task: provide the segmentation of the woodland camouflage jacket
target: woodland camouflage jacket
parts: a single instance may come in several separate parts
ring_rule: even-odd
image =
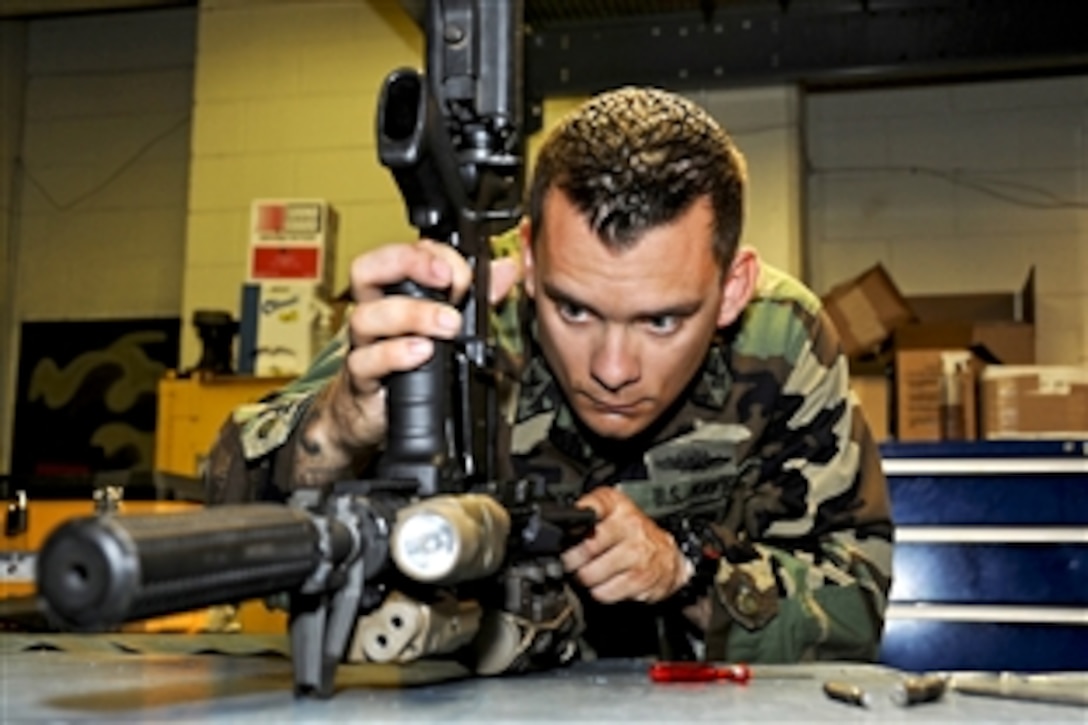
[[[678,655],[677,644],[695,642],[708,658],[752,662],[792,662],[819,659],[873,659],[877,657],[891,575],[891,524],[886,485],[876,446],[849,387],[847,360],[817,298],[795,279],[764,264],[756,294],[738,321],[720,332],[681,400],[640,439],[610,446],[581,431],[531,337],[532,321],[523,300],[510,302],[494,319],[497,342],[520,364],[520,381],[506,398],[507,431],[501,443],[516,474],[541,474],[555,493],[572,497],[599,485],[617,485],[678,539],[694,540],[703,552],[711,604],[708,632],[695,634],[676,603],[598,605],[585,596],[588,646],[601,655]],[[207,479],[210,502],[277,497],[285,486],[272,469],[290,466],[287,442],[306,406],[339,368],[348,345],[343,331],[305,375],[265,401],[238,409],[212,454]],[[240,445],[243,456],[226,454]]]

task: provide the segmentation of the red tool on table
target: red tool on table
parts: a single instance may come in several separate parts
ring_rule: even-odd
[[[655,662],[650,667],[649,673],[651,681],[663,683],[704,682],[726,680],[741,684],[747,683],[752,677],[751,668],[745,664],[717,664],[702,662],[676,661],[674,662]]]

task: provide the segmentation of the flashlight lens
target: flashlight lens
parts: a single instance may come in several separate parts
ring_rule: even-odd
[[[448,575],[458,560],[459,542],[453,527],[447,519],[432,512],[424,511],[409,517],[398,525],[394,544],[396,561],[405,574],[419,581],[432,581]]]

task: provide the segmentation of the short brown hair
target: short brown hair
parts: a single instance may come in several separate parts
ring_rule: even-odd
[[[746,181],[745,161],[724,129],[702,108],[682,97],[659,89],[628,87],[598,95],[565,117],[547,138],[538,155],[529,192],[529,213],[535,239],[541,228],[544,198],[552,187],[560,189],[585,216],[591,228],[610,247],[632,246],[647,230],[678,218],[699,198],[709,197],[714,215],[714,255],[725,270],[734,256],[743,224],[743,198]]]

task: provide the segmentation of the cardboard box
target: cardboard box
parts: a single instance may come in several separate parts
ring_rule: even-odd
[[[338,216],[337,211],[322,199],[257,199],[252,202],[250,218],[250,239],[247,268],[247,282],[315,282],[321,285],[324,294],[329,295],[335,270],[335,253],[337,244]]]
[[[895,393],[895,422],[892,435],[899,441],[973,440],[980,436],[977,390],[980,372],[989,364],[1010,361],[1018,363],[1034,361],[1034,326],[1026,323],[912,323],[900,328],[893,336]],[[942,380],[946,382],[943,361],[952,355],[969,361],[958,385],[963,403],[962,435],[952,432],[959,417],[941,409]],[[942,421],[953,426],[942,428]]]
[[[857,371],[857,362],[890,361],[893,368],[889,419],[889,436],[904,441],[935,441],[949,437],[974,439],[980,432],[978,374],[986,363],[1031,364],[1035,361],[1034,291],[1034,268],[1030,269],[1023,287],[1011,292],[904,296],[881,264],[875,266],[857,277],[835,286],[822,302],[839,332],[845,352],[852,358],[852,370]],[[964,388],[957,394],[963,403],[963,415],[949,416],[941,407],[943,358],[967,356],[969,363],[954,386],[945,379],[943,389]],[[867,414],[879,422],[880,416],[872,401],[880,384],[875,380],[860,382],[870,400],[862,402]]]
[[[851,375],[850,381],[851,387],[872,434],[875,440],[880,442],[888,439],[890,431],[889,424],[889,418],[891,403],[890,383],[887,377],[878,373],[860,373]]]
[[[857,277],[835,286],[822,300],[825,309],[839,333],[845,353],[851,358],[876,352],[898,327],[914,318],[914,313],[883,266],[878,264]]]
[[[835,325],[847,355],[854,358],[875,354],[883,348],[986,348],[992,358],[1006,364],[1030,364],[1034,362],[1035,333],[1034,328],[1035,293],[1034,268],[1030,269],[1022,289],[1011,292],[904,296],[883,266],[878,264],[855,278],[836,285],[822,300],[828,315]]]
[[[1006,366],[996,365],[987,367],[982,374],[982,396],[983,436],[988,439],[1033,438],[1083,438],[1088,436],[1088,368],[1064,366]]]
[[[1033,364],[1035,359],[1035,328],[1033,323],[1010,321],[965,321],[958,322],[927,322],[909,323],[897,329],[893,335],[893,346],[894,350],[913,349],[969,349],[974,351],[980,359],[991,363],[1014,364]]]
[[[1030,267],[1024,283],[1020,289],[1009,292],[929,295],[916,295],[906,298],[919,319],[929,322],[992,321],[1014,321],[1035,322],[1035,267]]]
[[[329,326],[331,309],[321,296],[321,285],[313,282],[266,282],[243,285],[238,372],[260,377],[275,376],[296,376],[306,371],[314,358],[327,342],[331,334]]]
[[[900,441],[928,441],[979,437],[981,429],[977,387],[981,371],[988,364],[1032,364],[1035,359],[1034,292],[1034,269],[1030,269],[1023,287],[1016,292],[918,296],[905,298],[917,315],[917,320],[902,325],[893,332],[891,345],[895,362],[895,415],[894,436]],[[942,415],[940,392],[943,378],[942,360],[950,355],[966,356],[970,361],[958,386],[963,388],[963,437],[954,424],[960,416]]]
[[[916,315],[916,320],[902,325],[892,333],[894,349],[941,348],[969,348],[975,350],[983,360],[1005,364],[1033,364],[1035,359],[1035,293],[1034,268],[1030,268],[1022,289],[1012,292],[915,296],[904,298]]]
[[[977,377],[984,363],[969,350],[964,348],[943,349],[939,348],[923,349],[897,350],[895,356],[895,403],[896,415],[895,438],[904,441],[975,440],[978,436]],[[962,363],[958,370],[951,371],[952,362]]]

